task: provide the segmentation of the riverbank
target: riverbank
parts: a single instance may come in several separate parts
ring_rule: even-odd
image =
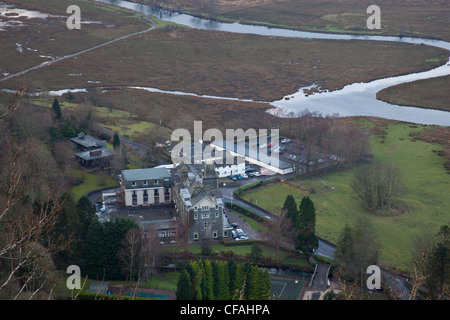
[[[405,83],[386,88],[380,91],[376,95],[377,99],[393,104],[440,110],[450,111],[450,97],[449,93],[450,83],[450,76],[443,76],[434,78]]]

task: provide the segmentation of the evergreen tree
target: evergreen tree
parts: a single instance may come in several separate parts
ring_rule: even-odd
[[[230,292],[229,285],[230,281],[227,263],[225,262],[217,262],[218,280],[217,284],[218,289],[218,293],[216,299],[217,300],[229,300],[230,298]]]
[[[116,133],[114,133],[113,140],[113,148],[115,149],[120,147],[120,139],[118,134]]]
[[[283,207],[284,210],[287,210],[287,214],[290,219],[291,219],[292,223],[292,225],[296,227],[297,226],[297,222],[298,214],[297,204],[293,195],[288,195],[285,200]]]
[[[231,295],[231,298],[236,300],[240,298],[242,292],[245,287],[245,283],[243,282],[247,279],[245,279],[244,266],[241,264],[237,264],[236,267],[236,271],[233,283],[232,284],[233,291]]]
[[[200,262],[194,261],[190,263],[193,271],[193,277],[191,277],[191,282],[193,295],[193,299],[198,300],[202,300],[202,286],[201,288],[202,280],[202,276],[203,270],[201,260]]]
[[[90,225],[88,229],[86,241],[86,260],[85,269],[81,269],[84,273],[93,279],[97,278],[102,279],[104,272],[105,259],[104,250],[104,229],[102,225],[96,215]]]
[[[203,296],[205,300],[213,300],[214,298],[214,289],[213,274],[211,262],[209,260],[205,260],[207,261],[204,261],[204,277],[205,289],[204,294]]]
[[[59,102],[57,98],[55,98],[53,102],[52,107],[56,115],[57,119],[61,119],[62,116],[61,109]]]
[[[192,293],[191,280],[188,271],[184,268],[183,268],[180,273],[180,274],[177,285],[176,295],[176,299],[179,300],[192,300]]]
[[[237,265],[234,259],[232,259],[232,258],[228,260],[228,269],[230,280],[230,296],[231,298],[234,294],[236,288],[234,287],[237,270]]]
[[[297,238],[296,245],[297,249],[302,251],[305,255],[311,256],[314,248],[318,248],[318,241],[315,235],[315,208],[313,203],[311,199],[307,196],[303,197],[299,207]]]

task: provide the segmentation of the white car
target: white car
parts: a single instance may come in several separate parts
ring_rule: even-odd
[[[240,175],[244,178],[248,178],[248,175],[244,173]]]
[[[260,176],[261,174],[257,171],[256,171],[252,173],[254,174],[252,175],[256,176]]]

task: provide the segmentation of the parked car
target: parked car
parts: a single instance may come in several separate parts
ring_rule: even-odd
[[[284,144],[286,143],[290,143],[292,141],[289,139],[282,139],[280,142]]]
[[[255,174],[253,175],[259,177],[261,174],[257,171],[256,171],[252,174]]]
[[[248,178],[248,175],[244,173],[243,172],[242,176],[244,179]]]
[[[232,181],[237,181],[238,180],[236,176],[233,175],[229,177]]]
[[[243,179],[243,178],[239,173],[238,175],[237,173],[236,178],[239,180]]]

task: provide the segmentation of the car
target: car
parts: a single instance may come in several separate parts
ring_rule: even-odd
[[[247,173],[248,177],[253,177],[254,175],[252,171],[250,171]]]
[[[286,143],[290,143],[292,141],[289,139],[282,139],[280,142],[284,144]]]
[[[232,175],[233,176],[229,176],[229,178],[233,181],[237,181],[238,180],[237,177]]]
[[[235,229],[238,228],[238,224],[236,223],[232,223],[232,227]]]
[[[243,172],[242,176],[244,179],[248,178],[248,175],[244,173]]]
[[[236,178],[239,180],[243,179],[243,178],[239,173],[238,175],[237,173]]]
[[[261,174],[257,171],[256,171],[252,174],[255,176],[259,177]]]
[[[293,154],[290,154],[288,157],[289,160],[296,160],[297,156]]]
[[[267,148],[267,144],[263,144],[259,146],[261,147],[259,148]]]
[[[241,241],[250,239],[246,236],[241,236],[234,239],[237,241]]]

